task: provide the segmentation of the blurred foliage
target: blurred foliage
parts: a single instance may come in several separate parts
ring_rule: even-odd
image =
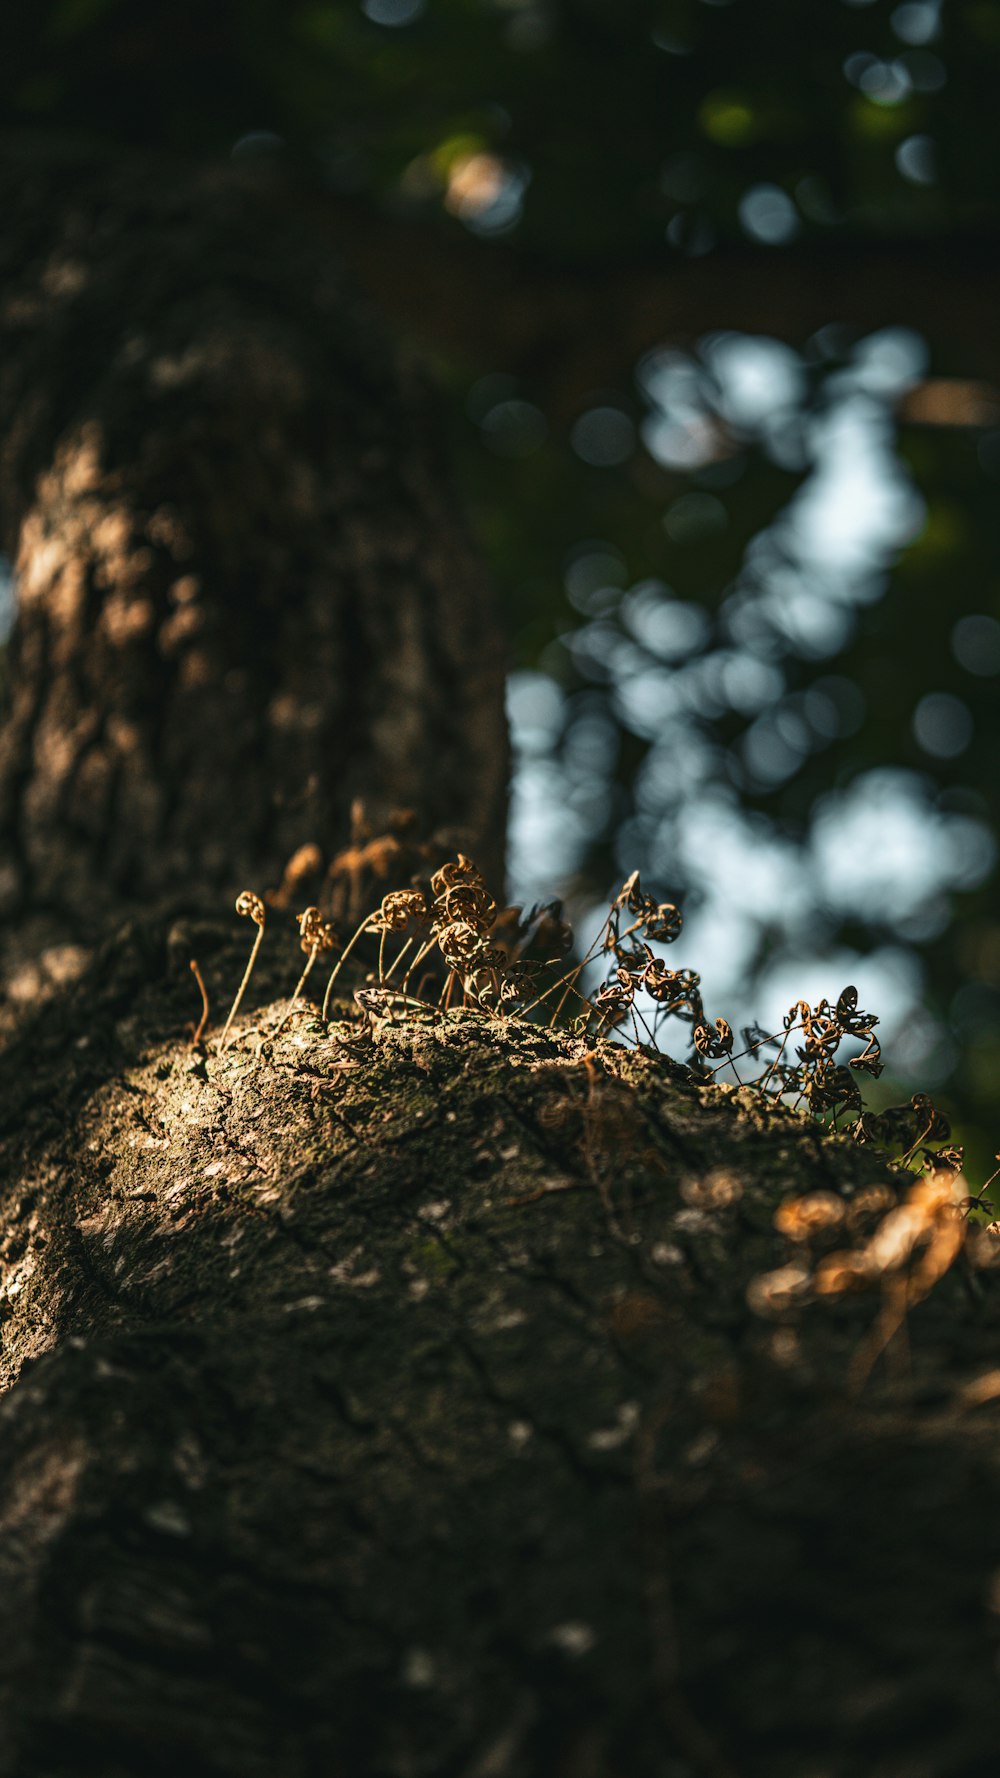
[[[639,864],[650,889],[753,921],[743,971],[847,950],[919,957],[901,1072],[943,1091],[979,1148],[1000,1136],[994,1112],[1000,1063],[1000,921],[990,836],[998,830],[1000,569],[994,541],[1000,442],[997,345],[957,299],[990,263],[998,227],[1000,7],[986,0],[537,0],[13,0],[5,12],[0,123],[130,144],[266,160],[290,181],[424,234],[424,252],[454,242],[585,281],[718,258],[730,283],[726,335],[636,343],[634,379],[593,390],[570,417],[549,412],[543,373],[557,341],[540,338],[520,364],[434,341],[436,371],[450,395],[456,457],[473,520],[511,610],[516,666],[515,739],[563,842],[536,862],[596,898],[616,872]],[[847,259],[858,241],[923,245],[928,267],[954,266],[956,302],[942,304],[919,339],[887,304],[873,337],[859,340],[832,311],[820,332],[782,345],[746,339],[736,247],[773,254],[775,269],[819,249]],[[779,872],[754,906],[748,857],[754,850]],[[733,845],[713,855],[710,824],[725,819]]]

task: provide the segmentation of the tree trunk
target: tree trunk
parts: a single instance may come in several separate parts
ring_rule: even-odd
[[[78,915],[83,903],[271,879],[303,839],[327,845],[342,831],[353,799],[363,794],[375,817],[405,805],[431,827],[447,821],[499,864],[507,761],[502,710],[503,655],[483,582],[449,502],[428,398],[406,384],[380,332],[349,291],[339,265],[287,216],[280,191],[254,190],[229,176],[8,146],[0,161],[4,222],[0,247],[0,546],[14,562],[20,605],[8,663],[13,696],[0,745],[0,908],[50,907]]]
[[[382,1778],[986,1778],[997,1756],[998,1274],[960,1255],[859,1390],[878,1296],[820,1297],[774,1211],[786,1197],[822,1188],[867,1239],[864,1186],[902,1195],[910,1178],[752,1091],[715,1089],[662,1058],[473,1012],[385,1017],[285,1009],[300,957],[273,915],[231,1044],[190,1042],[197,955],[219,1027],[246,955],[222,888],[264,884],[303,838],[327,844],[352,792],[496,834],[502,766],[496,645],[414,412],[370,325],[267,200],[215,180],[183,184],[89,170],[59,174],[59,201],[8,197],[2,325],[22,342],[3,358],[4,522],[21,589],[2,777],[13,927],[9,1035],[0,1059],[3,1398],[0,1405],[0,1775],[4,1778],[325,1778],[340,1772]],[[7,187],[42,199],[51,168],[34,166]],[[60,921],[86,943],[53,945]]]

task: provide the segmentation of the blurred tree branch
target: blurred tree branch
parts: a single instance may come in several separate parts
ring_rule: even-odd
[[[802,343],[819,328],[835,321],[861,334],[889,325],[912,327],[931,339],[938,371],[1000,380],[1000,342],[995,321],[1000,295],[1000,258],[994,240],[967,234],[889,239],[840,234],[779,248],[723,244],[700,258],[685,257],[665,249],[661,258],[614,263],[548,262],[505,243],[480,240],[449,225],[382,212],[341,198],[323,198],[318,207],[358,276],[393,322],[421,344],[485,371],[502,370],[529,380],[533,396],[556,422],[571,417],[597,393],[629,383],[637,359],[656,344],[689,342],[714,329],[731,328]]]

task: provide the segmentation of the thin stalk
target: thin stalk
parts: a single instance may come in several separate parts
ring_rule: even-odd
[[[569,994],[574,994],[582,1007],[593,1011],[592,1003],[582,993],[573,982],[569,982],[566,987],[564,993],[556,1010],[549,1022],[549,1029],[553,1027]]]
[[[916,1138],[910,1146],[899,1158],[899,1164],[905,1164],[912,1157],[919,1146],[930,1138],[931,1132],[934,1126],[934,1117],[932,1116],[921,1133]]]
[[[575,990],[575,982],[569,977],[563,977],[559,980],[565,983],[562,995],[549,1021],[550,1028],[555,1027],[569,994]]]
[[[992,1183],[1000,1174],[1000,1167],[989,1176],[975,1197],[977,1201],[981,1200]]]
[[[202,1001],[202,1011],[200,1020],[193,1034],[191,1041],[192,1047],[196,1047],[200,1042],[208,1018],[209,1004],[207,990],[196,959],[191,959],[189,966],[194,975],[201,993]]]
[[[565,986],[567,993],[573,988],[587,965],[603,950],[615,948],[642,926],[641,920],[635,922],[611,943],[610,924],[608,920],[590,946],[584,957],[572,970],[552,984],[522,1011],[519,1016],[526,1017],[561,987]],[[557,1018],[565,999],[565,993],[551,1021]]]
[[[714,1068],[708,1071],[707,1078],[711,1078],[715,1073],[720,1071],[726,1066],[733,1066],[735,1074],[735,1062],[749,1057],[755,1057],[762,1046],[768,1042],[777,1042],[780,1034],[776,1033],[768,1037],[763,1037],[754,1044],[733,1056],[727,1057]],[[781,1050],[775,1060],[780,1060]],[[757,1084],[763,1089],[763,1081]]]
[[[412,937],[405,941],[401,949],[387,970],[384,979],[387,985],[394,973],[414,941]]]
[[[451,997],[457,973],[454,969],[450,969],[438,1002],[438,1010],[447,1012],[450,1008]]]
[[[311,948],[308,959],[283,1015],[273,1035],[277,1037],[281,1032],[292,1013],[318,954],[320,947],[319,942]]]
[[[425,940],[409,963],[402,985],[404,993],[408,992],[408,985],[414,971],[423,959],[434,947],[437,941],[437,935],[433,934],[429,939]]]
[[[582,960],[548,988],[524,1009],[519,1016],[525,1017],[561,987],[565,985],[568,991],[573,988],[588,963],[603,949],[607,948],[606,941],[608,939],[610,922],[606,921],[601,931],[591,944]],[[564,1002],[560,1002],[556,1017]]]
[[[344,963],[358,941],[365,931],[373,915],[369,913],[365,917],[348,943],[334,967],[328,981],[322,1005],[321,1014],[322,1019],[326,1021],[329,1001],[333,986]]]
[[[264,928],[262,923],[258,925],[256,936],[244,974],[229,1014],[220,1042],[220,1053],[226,1049],[228,1036],[233,1020],[237,1013],[250,978],[259,949],[262,942]]]
[[[565,986],[567,993],[574,989],[575,985],[587,963],[592,960],[595,948],[591,946],[591,950],[583,960],[565,975],[552,984],[524,1009],[519,1016],[525,1017],[539,1006],[560,988]],[[560,1009],[564,1001],[560,1001],[555,1017]]]
[[[762,1094],[766,1092],[770,1080],[776,1068],[780,1063],[792,1032],[802,1028],[801,1024],[796,1024],[786,1030],[783,1036],[780,1048],[760,1083],[760,1090]]]

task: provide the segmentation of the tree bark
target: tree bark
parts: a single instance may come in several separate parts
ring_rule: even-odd
[[[863,1150],[753,1096],[697,1084],[669,1061],[471,1014],[327,1028],[308,1010],[277,1034],[283,1002],[259,1011],[225,1052],[197,1053],[174,1036],[189,1004],[189,932],[150,918],[119,931],[88,980],[26,1027],[3,1061],[4,1363],[13,1384],[0,1407],[0,1711],[3,1778],[168,1774],[559,1774],[868,1775],[987,1773],[1000,1741],[995,1671],[998,1474],[995,1274],[954,1270],[911,1318],[903,1368],[851,1399],[844,1380],[878,1307],[867,1297],[760,1312],[753,1281],[790,1258],[772,1223],[779,1198],[820,1185],[846,1199],[887,1172]],[[204,923],[197,932],[213,994],[241,963]]]
[[[498,666],[478,590],[413,414],[366,321],[265,199],[209,180],[176,187],[76,169],[32,238],[26,198],[4,243],[3,327],[21,343],[4,361],[4,523],[22,586],[2,777],[16,933],[44,924],[49,947],[9,968],[10,1014],[0,1077],[0,1778],[326,1778],[333,1772],[396,1778],[986,1778],[997,1749],[998,1272],[960,1256],[859,1391],[857,1361],[880,1305],[869,1293],[820,1301],[774,1211],[787,1196],[822,1187],[865,1232],[861,1190],[878,1181],[895,1201],[911,1178],[751,1091],[714,1088],[663,1058],[478,1013],[362,1015],[350,1000],[331,1025],[286,1001],[301,961],[292,925],[270,915],[246,1010],[223,1048],[217,1034],[247,952],[220,885],[256,882],[358,790],[377,798],[389,777],[424,813],[488,826],[498,799]],[[202,963],[216,1026],[196,1048],[191,956]],[[69,962],[51,942],[78,896],[89,940]],[[171,616],[191,608],[203,618],[173,653]],[[128,348],[120,292],[134,288],[138,347]],[[389,456],[359,468],[358,432]],[[760,1283],[791,1263],[794,1289]],[[265,213],[281,249],[260,248]]]
[[[85,902],[273,878],[304,839],[327,846],[344,830],[351,801],[363,794],[374,817],[410,806],[428,829],[446,821],[499,864],[507,764],[502,702],[503,653],[482,574],[469,551],[447,490],[430,398],[405,381],[379,329],[352,295],[336,258],[285,212],[281,193],[247,187],[229,175],[7,144],[0,168],[5,223],[0,250],[0,546],[14,562],[20,607],[8,655],[12,698],[0,745],[0,893],[6,912],[52,904],[63,914]]]

